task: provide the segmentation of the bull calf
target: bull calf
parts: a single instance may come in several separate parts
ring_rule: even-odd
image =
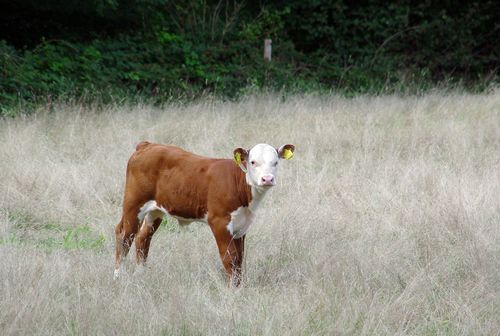
[[[122,263],[135,237],[137,265],[144,264],[147,258],[152,237],[161,223],[163,216],[167,213],[178,220],[180,225],[186,225],[196,221],[208,223],[214,235],[225,271],[231,284],[239,285],[241,277],[241,267],[243,259],[245,235],[254,218],[255,212],[261,200],[268,190],[276,184],[276,174],[280,159],[291,160],[295,147],[289,144],[282,146],[278,149],[266,144],[259,144],[248,150],[238,148],[234,150],[234,160],[209,158],[196,155],[174,146],[157,144],[144,141],[138,144],[128,163],[127,169],[122,218],[116,228],[116,250],[115,279],[119,275]]]

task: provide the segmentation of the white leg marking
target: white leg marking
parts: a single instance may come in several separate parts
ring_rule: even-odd
[[[155,200],[151,200],[147,202],[141,207],[141,208],[138,214],[138,218],[140,222],[144,222],[147,218],[150,213],[153,215],[148,217],[150,217],[151,218],[153,216],[156,217],[151,220],[151,225],[155,218],[163,217],[163,215],[167,214],[167,212],[162,206],[158,206],[157,202]]]
[[[140,229],[142,230],[146,226],[153,227],[154,221],[159,218],[163,218],[163,216],[168,213],[162,206],[158,206],[157,202],[154,200],[150,200],[143,205],[140,210],[138,214],[138,218],[142,224]]]
[[[227,226],[227,229],[232,236],[233,234],[233,224],[231,220]]]

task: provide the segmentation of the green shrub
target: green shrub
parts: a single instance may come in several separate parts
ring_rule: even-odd
[[[22,106],[25,110],[40,103],[60,99],[73,98],[106,102],[113,99],[134,98],[160,103],[175,98],[189,99],[207,94],[232,98],[251,90],[307,91],[334,90],[350,95],[395,90],[420,90],[443,81],[480,89],[497,82],[499,51],[493,1],[475,2],[402,2],[390,4],[368,0],[356,2],[319,0],[276,2],[266,2],[257,6],[249,3],[200,0],[186,2],[159,0],[99,0],[88,2],[69,1],[63,4],[59,1],[38,2],[24,0],[10,4],[5,9],[14,24],[5,23],[2,33],[10,42],[0,40],[0,108],[3,115],[10,115]],[[273,62],[264,61],[262,55],[264,38],[273,39]]]

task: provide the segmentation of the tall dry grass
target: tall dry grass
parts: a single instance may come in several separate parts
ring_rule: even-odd
[[[156,334],[329,335],[334,334],[379,335],[499,335],[500,325],[500,91],[487,94],[435,93],[419,97],[384,96],[349,99],[338,97],[293,97],[283,101],[274,96],[253,96],[234,103],[207,100],[185,106],[171,106],[160,109],[149,106],[87,108],[74,104],[56,106],[53,111],[41,111],[29,117],[0,121],[0,328],[2,335],[29,335],[76,334],[81,335]],[[119,219],[126,163],[136,144],[142,139],[175,144],[202,155],[230,158],[233,148],[263,142],[273,144],[292,143],[297,146],[295,159],[280,166],[278,186],[268,195],[247,238],[244,285],[237,290],[227,288],[221,275],[216,246],[209,229],[204,224],[193,224],[184,231],[177,228],[172,220],[154,236],[148,269],[137,273],[132,263],[122,280],[112,282],[114,227]],[[80,227],[91,241],[101,234],[105,242],[72,245],[65,241],[79,240],[70,234]]]

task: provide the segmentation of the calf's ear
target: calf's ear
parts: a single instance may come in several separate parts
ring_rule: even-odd
[[[234,160],[240,167],[242,164],[242,163],[247,161],[248,157],[248,151],[242,148],[238,148],[233,151],[234,156]]]
[[[289,160],[293,157],[295,149],[295,146],[291,144],[287,144],[282,146],[276,151],[278,152],[278,156],[283,159]]]

